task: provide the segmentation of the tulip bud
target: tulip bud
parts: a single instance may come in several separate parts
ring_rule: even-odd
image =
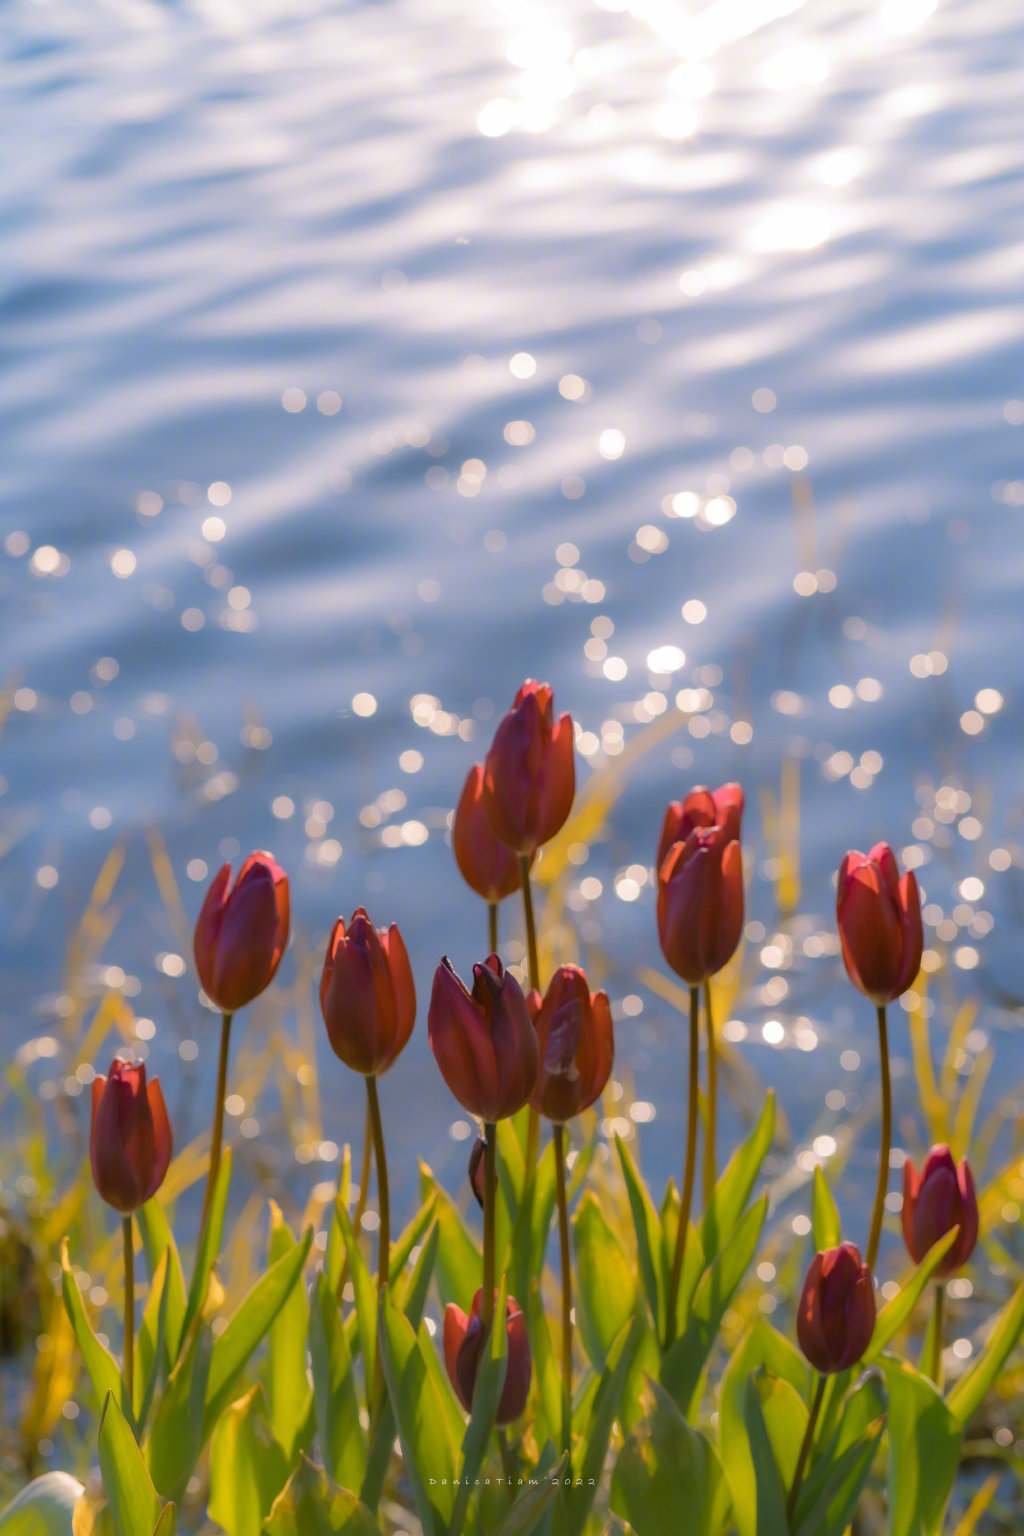
[[[812,1366],[823,1374],[843,1371],[859,1362],[870,1343],[875,1324],[876,1306],[871,1273],[855,1245],[844,1241],[840,1246],[816,1254],[808,1270],[798,1307],[797,1332],[801,1350]]]
[[[289,887],[287,877],[268,852],[255,852],[246,859],[230,892],[231,865],[225,863],[211,882],[196,925],[194,940],[194,955],[202,988],[216,1007],[231,1014],[249,1003],[269,985],[277,970],[289,936]]]
[[[718,826],[725,828],[727,834],[726,843],[739,839],[744,800],[741,785],[728,782],[711,792],[701,785],[691,790],[683,800],[671,802],[666,810],[657,852],[656,869],[660,869],[671,847],[677,842],[685,842],[694,829]]]
[[[939,1144],[931,1149],[919,1176],[909,1158],[905,1161],[903,1170],[904,1190],[902,1212],[903,1231],[907,1249],[915,1262],[920,1263],[934,1244],[955,1227],[959,1228],[956,1239],[934,1272],[936,1279],[945,1279],[967,1262],[976,1244],[979,1226],[978,1206],[972,1175],[966,1159],[962,1159],[958,1169],[948,1146]]]
[[[480,1317],[483,1291],[482,1287],[476,1291],[469,1317],[453,1302],[447,1306],[444,1319],[443,1344],[447,1373],[458,1398],[466,1412],[471,1412],[473,1395],[482,1352],[486,1342]],[[505,1377],[496,1415],[495,1424],[502,1426],[518,1418],[525,1408],[530,1386],[532,1362],[524,1318],[517,1302],[509,1296],[506,1307],[507,1359]]]
[[[393,1063],[411,1036],[416,1010],[415,988],[408,955],[397,925],[377,931],[362,907],[356,909],[347,930],[343,918],[337,918],[328,942],[320,983],[320,1003],[330,1043],[337,1056],[351,1069],[366,1076],[383,1074]]]
[[[471,1189],[478,1204],[483,1210],[485,1202],[485,1156],[486,1142],[484,1136],[478,1136],[472,1150],[467,1170]]]
[[[575,965],[563,965],[555,971],[539,1009],[533,1014],[541,1059],[540,1073],[531,1101],[536,1110],[552,1121],[565,1122],[593,1104],[606,1086],[613,1062],[613,1026],[608,998],[605,992],[590,993],[584,971]]]
[[[102,1199],[126,1216],[139,1208],[159,1189],[169,1166],[173,1148],[172,1133],[159,1081],[155,1076],[147,1085],[145,1065],[114,1059],[108,1077],[96,1076],[92,1082],[90,1154],[94,1182]]]
[[[470,770],[455,812],[452,833],[452,844],[458,867],[467,884],[484,900],[493,905],[520,888],[520,866],[515,853],[495,836],[483,806],[484,767],[478,763]]]
[[[571,717],[566,713],[554,722],[552,689],[529,679],[519,689],[512,707],[498,726],[484,766],[482,799],[485,812],[496,838],[518,854],[531,855],[558,832],[570,813],[575,791],[574,742]]]
[[[522,992],[514,977],[504,970],[497,955],[491,955],[484,964],[475,964],[472,994],[468,991],[446,957],[436,970],[429,1009],[428,1027],[430,1043],[442,1073],[451,1091],[466,1110],[489,1123],[513,1115],[528,1102],[536,1083],[540,1063],[537,1036]]]
[[[743,874],[740,846],[727,825],[693,829],[685,841],[672,844],[659,870],[657,916],[661,946],[668,964],[691,986],[697,986],[722,969],[732,956],[741,937],[744,909]]]
[[[837,921],[846,969],[852,983],[879,1007],[892,1002],[912,985],[920,968],[923,946],[923,935],[919,893],[915,874],[910,870],[900,878],[896,859],[889,845],[882,843],[875,845],[866,856],[856,851],[848,852],[840,866],[837,889]]]

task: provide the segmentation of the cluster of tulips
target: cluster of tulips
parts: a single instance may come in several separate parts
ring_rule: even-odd
[[[469,1179],[483,1212],[482,1274],[469,1313],[450,1302],[443,1321],[443,1357],[451,1384],[463,1408],[470,1413],[500,1296],[505,1296],[506,1368],[494,1422],[503,1426],[523,1414],[531,1382],[531,1351],[524,1311],[496,1274],[495,1218],[498,1181],[498,1123],[526,1110],[525,1179],[527,1193],[538,1166],[541,1120],[552,1124],[562,1284],[562,1451],[571,1457],[574,1312],[567,1185],[567,1124],[599,1100],[612,1070],[614,1047],[610,1002],[577,965],[560,965],[542,986],[530,873],[538,852],[568,821],[575,794],[573,723],[567,714],[555,719],[551,688],[527,680],[498,727],[485,761],[470,771],[455,812],[451,841],[461,874],[487,906],[491,952],[476,965],[468,988],[445,957],[434,974],[428,1013],[429,1042],[447,1086],[482,1131],[470,1158]],[[877,1320],[874,1279],[889,1173],[892,1113],[885,1009],[915,982],[923,953],[920,902],[914,873],[900,874],[892,849],[880,843],[867,854],[848,852],[838,872],[837,921],[848,978],[877,1009],[882,1095],[878,1182],[865,1258],[849,1241],[814,1255],[798,1305],[796,1332],[803,1354],[820,1377],[787,1499],[790,1512],[796,1505],[827,1380],[861,1361]],[[689,1068],[683,1177],[660,1345],[668,1352],[677,1336],[698,1159],[700,1026],[703,1013],[707,1073],[702,1166],[705,1210],[715,1192],[717,1069],[710,981],[734,957],[744,928],[743,790],[731,783],[714,790],[697,788],[667,808],[657,848],[657,926],[663,957],[689,989]],[[391,1245],[387,1166],[378,1084],[411,1038],[417,991],[399,927],[377,928],[361,906],[349,920],[338,917],[328,941],[318,990],[327,1037],[339,1060],[366,1080],[368,1130],[355,1228],[366,1205],[371,1144],[378,1200],[378,1284],[388,1284]],[[224,1017],[203,1223],[207,1217],[220,1163],[231,1019],[272,982],[289,938],[288,878],[269,853],[248,857],[233,884],[226,864],[211,883],[195,928],[194,957],[204,993]],[[124,1218],[126,1278],[124,1369],[129,1396],[134,1321],[132,1215],[157,1191],[171,1161],[172,1133],[159,1084],[140,1064],[115,1059],[108,1076],[93,1081],[91,1157],[96,1189]],[[931,1375],[941,1377],[943,1282],[970,1257],[978,1235],[978,1208],[969,1167],[937,1145],[919,1171],[905,1161],[902,1219],[907,1249],[917,1263],[945,1236],[950,1242],[935,1272]],[[497,955],[499,903],[519,892],[523,901],[530,986],[526,992]]]

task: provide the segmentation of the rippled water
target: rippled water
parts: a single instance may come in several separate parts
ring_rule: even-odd
[[[675,712],[679,725],[632,769],[610,826],[569,891],[571,919],[616,1002],[620,1063],[657,1117],[641,1132],[647,1157],[662,1174],[677,1163],[683,1070],[679,1019],[637,979],[637,965],[659,966],[648,872],[664,801],[696,780],[745,782],[752,867],[747,983],[733,1007],[743,1054],[781,1093],[798,1134],[831,1134],[872,1081],[872,1011],[841,982],[830,946],[831,875],[846,846],[913,845],[949,965],[934,1022],[947,1024],[953,990],[985,997],[984,1033],[1000,1032],[1001,1087],[1022,1064],[1000,1004],[1018,985],[1010,863],[1019,818],[1024,214],[1024,16],[1009,0],[795,0],[540,4],[100,3],[53,3],[8,5],[1,16],[3,176],[0,630],[10,709],[0,746],[2,1039],[62,1036],[68,937],[114,841],[130,840],[91,990],[123,985],[189,1134],[205,1120],[212,1081],[191,1090],[193,1039],[211,1071],[215,1031],[177,957],[187,949],[159,897],[143,831],[161,827],[190,923],[220,857],[270,846],[291,872],[302,949],[360,901],[407,933],[423,1002],[417,1037],[382,1089],[402,1202],[412,1200],[415,1153],[450,1172],[466,1156],[425,1040],[425,996],[442,949],[465,969],[484,950],[484,915],[453,874],[444,817],[523,675],[548,677],[585,732],[581,771],[613,760],[644,724]],[[801,774],[802,915],[778,937],[770,805],[785,755]],[[326,1140],[359,1138],[361,1090],[324,1051]],[[63,1054],[31,1069],[52,1095],[75,1062]],[[276,1105],[244,1106],[247,1133],[274,1127]]]

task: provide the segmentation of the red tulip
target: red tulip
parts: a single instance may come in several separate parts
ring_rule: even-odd
[[[393,1063],[409,1039],[414,1024],[416,1005],[414,982],[408,955],[397,925],[377,931],[362,906],[356,910],[347,929],[343,918],[337,918],[328,942],[320,983],[320,1003],[330,1043],[337,1056],[351,1069],[366,1076],[383,1074]]]
[[[463,1408],[470,1413],[477,1375],[485,1341],[480,1315],[483,1291],[481,1286],[474,1297],[469,1317],[453,1302],[446,1307],[443,1340],[445,1363],[449,1378]],[[506,1307],[507,1360],[505,1377],[495,1421],[500,1427],[518,1418],[525,1408],[530,1386],[532,1362],[524,1318],[517,1302],[509,1296]]]
[[[923,935],[918,886],[912,870],[900,877],[896,859],[889,845],[879,842],[866,856],[856,851],[847,852],[839,871],[837,891],[837,920],[846,970],[853,984],[880,1007],[890,1003],[909,988],[917,976],[922,957]]]
[[[871,1340],[875,1325],[876,1307],[871,1273],[855,1245],[844,1241],[840,1246],[815,1254],[805,1280],[798,1308],[797,1331],[800,1348],[812,1366],[822,1373],[841,1372],[860,1361]]]
[[[659,871],[672,846],[677,842],[685,842],[692,830],[720,825],[728,832],[727,841],[738,840],[744,805],[744,797],[741,785],[734,783],[727,783],[712,791],[701,785],[691,790],[683,800],[671,802],[666,811],[658,847],[656,867]]]
[[[92,1083],[90,1154],[93,1178],[102,1199],[126,1216],[140,1207],[159,1189],[169,1166],[173,1148],[172,1133],[160,1085],[155,1076],[147,1085],[145,1065],[114,1059],[108,1077],[96,1076]]]
[[[540,1073],[531,1101],[534,1108],[552,1121],[565,1122],[593,1104],[606,1085],[613,1063],[614,1046],[610,1005],[605,991],[590,994],[584,970],[574,965],[563,965],[555,971],[538,1011],[531,1010],[537,1032],[541,1063]]]
[[[485,901],[495,904],[520,888],[520,867],[515,853],[495,836],[484,809],[483,800],[484,767],[478,763],[470,770],[455,812],[452,831],[452,844],[459,870],[469,886]]]
[[[742,933],[744,905],[742,861],[739,841],[730,835],[732,824],[693,828],[685,842],[674,842],[659,869],[657,915],[661,946],[668,964],[691,986],[697,986],[723,968],[735,951]]]
[[[978,1205],[972,1176],[966,1158],[957,1167],[948,1146],[940,1144],[931,1148],[919,1176],[909,1158],[905,1161],[903,1170],[904,1188],[902,1215],[903,1230],[907,1249],[915,1262],[920,1263],[933,1245],[956,1226],[960,1229],[951,1247],[934,1272],[937,1279],[945,1279],[967,1262],[976,1244],[979,1226]]]
[[[492,954],[484,964],[475,964],[472,994],[468,991],[446,957],[436,970],[429,1009],[428,1027],[430,1043],[442,1073],[451,1091],[466,1110],[489,1123],[513,1115],[528,1102],[536,1083],[540,1063],[537,1036],[522,992],[514,977],[504,970],[498,957]]]
[[[570,813],[575,791],[574,741],[572,720],[567,713],[554,722],[552,689],[529,679],[518,690],[513,706],[498,726],[484,766],[482,805],[495,836],[515,853],[531,855],[558,832]]]
[[[288,940],[290,908],[288,878],[268,852],[254,852],[246,859],[230,892],[231,866],[225,863],[211,882],[194,931],[194,955],[202,987],[216,1008],[231,1014],[249,1003],[267,987],[275,975]]]

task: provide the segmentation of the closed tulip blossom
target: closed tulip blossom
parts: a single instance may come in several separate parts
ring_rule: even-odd
[[[584,971],[575,965],[563,965],[555,971],[541,1006],[533,1012],[540,1054],[540,1073],[532,1098],[533,1107],[553,1122],[566,1122],[592,1105],[604,1089],[610,1075],[614,1053],[612,1018],[607,994],[602,991],[591,994]]]
[[[685,840],[672,844],[658,871],[657,920],[662,951],[671,968],[692,987],[698,986],[722,969],[735,952],[742,932],[744,909],[742,858],[730,819],[723,825],[693,828]]]
[[[521,882],[519,862],[515,852],[495,835],[485,810],[483,800],[484,767],[478,763],[470,771],[455,811],[452,832],[452,845],[458,867],[467,884],[487,903],[496,904],[519,889]]]
[[[415,988],[408,955],[397,925],[377,930],[361,906],[347,925],[339,916],[328,941],[320,982],[320,1003],[330,1044],[336,1055],[352,1070],[367,1076],[385,1073],[407,1043],[413,1027],[416,1008]]]
[[[923,946],[923,933],[918,885],[913,870],[900,875],[895,856],[888,844],[878,843],[865,855],[853,850],[846,855],[839,870],[837,890],[837,921],[845,965],[851,982],[877,1006],[885,1006],[903,994],[913,983],[920,968]]]
[[[476,1380],[487,1337],[481,1317],[483,1287],[476,1291],[469,1317],[453,1302],[446,1307],[443,1331],[443,1348],[447,1373],[458,1398],[466,1412],[471,1411]],[[518,1303],[509,1296],[506,1307],[507,1359],[505,1376],[494,1423],[501,1427],[518,1418],[525,1408],[531,1380],[532,1361],[524,1318]]]
[[[659,842],[655,867],[659,871],[669,851],[676,842],[685,842],[692,831],[698,828],[723,827],[728,834],[726,841],[738,840],[745,801],[741,786],[736,783],[727,783],[712,791],[702,786],[694,787],[683,800],[671,802],[666,810]]]
[[[223,1013],[232,1014],[254,1000],[272,981],[288,942],[290,916],[288,878],[268,852],[254,852],[245,861],[232,888],[230,864],[224,864],[211,882],[194,931],[194,954],[200,981],[207,996]]]
[[[521,987],[494,954],[483,963],[474,965],[472,992],[467,989],[446,956],[438,967],[434,979],[428,1017],[429,1040],[445,1081],[457,1100],[470,1113],[489,1123],[511,1116],[528,1103],[535,1086],[540,1064],[537,1037]]]
[[[959,1228],[958,1235],[934,1272],[936,1280],[946,1279],[967,1262],[975,1248],[979,1227],[979,1214],[973,1179],[966,1158],[957,1167],[948,1146],[940,1144],[931,1148],[919,1175],[909,1158],[903,1166],[904,1188],[902,1214],[903,1233],[908,1251],[915,1262],[920,1263],[933,1245],[954,1228]]]
[[[555,721],[551,686],[528,679],[519,689],[512,707],[499,724],[485,760],[481,801],[494,835],[517,855],[529,857],[560,830],[569,815],[575,792],[574,739],[572,719],[566,713]]]
[[[172,1155],[173,1137],[159,1081],[155,1077],[147,1083],[145,1065],[114,1059],[108,1077],[96,1076],[92,1083],[90,1155],[94,1183],[102,1198],[123,1215],[131,1215],[156,1193],[165,1177]]]
[[[797,1331],[800,1348],[810,1364],[823,1374],[840,1372],[858,1363],[868,1347],[874,1330],[876,1307],[871,1271],[862,1261],[858,1248],[852,1243],[845,1242],[837,1247],[816,1254],[807,1273],[798,1307]]]

